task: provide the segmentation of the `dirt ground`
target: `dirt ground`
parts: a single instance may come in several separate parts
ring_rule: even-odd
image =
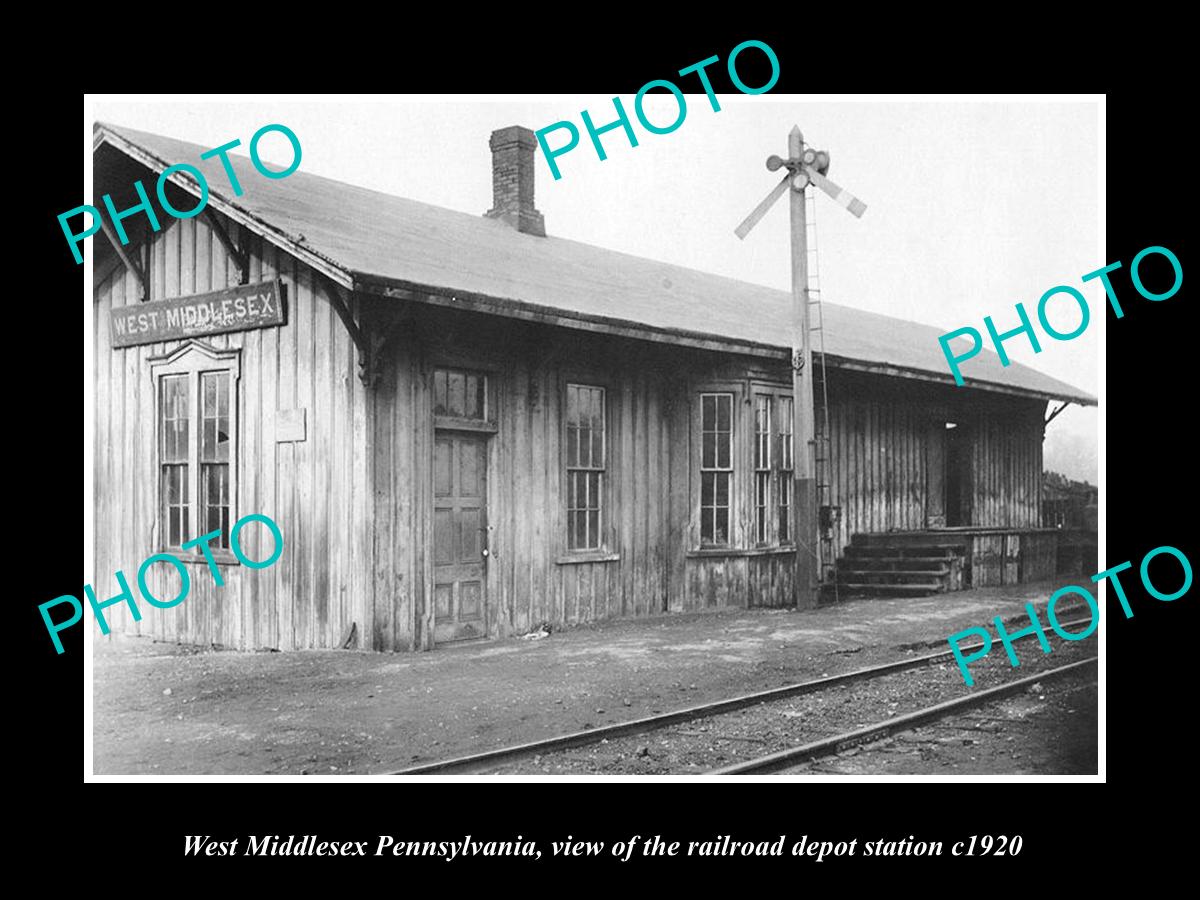
[[[1042,609],[1056,582],[974,590],[917,599],[857,600],[818,610],[741,610],[611,622],[554,633],[540,640],[515,639],[453,646],[426,653],[384,654],[351,651],[217,652],[133,638],[94,641],[94,770],[97,775],[252,774],[325,775],[382,773],[414,764],[611,723],[941,649],[950,633],[991,622],[992,616],[1021,617],[1027,600]],[[1028,654],[1042,656],[1035,641],[1028,640]]]
[[[1097,773],[1097,740],[1098,695],[1094,672],[1083,671],[1056,681],[1033,685],[1023,693],[981,708],[790,770],[787,774],[898,775],[1012,774],[1044,775]]]
[[[880,723],[946,701],[969,697],[974,689],[967,687],[952,659],[772,701],[670,725],[648,733],[619,736],[584,745],[472,767],[472,774],[503,774],[698,775]],[[1051,750],[1044,774],[1095,774],[1096,711],[1093,697],[1090,736],[1078,729],[1080,739],[1092,745],[1092,768],[1080,768],[1069,754],[1055,754],[1063,742],[1062,730],[1070,725],[1052,713],[1026,721],[1023,715],[993,726],[1003,753],[985,754],[972,747],[979,741],[937,741],[924,736],[919,744],[902,744],[917,758],[908,760],[909,772],[896,767],[901,760],[893,751],[880,756],[867,752],[867,747],[884,749],[885,740],[844,749],[839,757],[855,757],[856,768],[846,769],[845,774],[1019,774],[1022,756],[1008,753],[1018,749],[1027,757],[1031,747]],[[1095,635],[1085,640],[1063,644],[1050,654],[1024,654],[1020,668],[1013,668],[1002,651],[971,664],[971,674],[979,690],[1034,676],[1049,669],[1097,656]],[[1045,701],[1046,686],[1058,683],[1048,678],[1046,684],[1036,683],[1028,689]],[[821,773],[842,774],[841,768],[816,768]],[[1083,676],[1095,679],[1095,668],[1090,666]],[[798,766],[791,774],[804,774]],[[821,757],[819,765],[832,757]]]

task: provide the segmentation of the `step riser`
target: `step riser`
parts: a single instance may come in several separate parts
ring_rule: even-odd
[[[850,597],[918,597],[964,589],[964,571],[966,567],[966,542],[956,536],[888,534],[854,534],[837,564],[838,595]]]
[[[908,559],[892,560],[884,560],[865,557],[849,557],[843,559],[842,566],[850,570],[873,571],[924,571],[934,573],[942,573],[947,572],[955,561],[953,557],[939,558],[935,560]]]
[[[930,573],[926,572],[908,573],[850,570],[839,570],[839,583],[847,584],[912,585],[936,585],[936,590],[945,591],[950,590],[949,572],[943,573]]]
[[[929,588],[922,588],[918,589],[911,586],[879,585],[857,586],[839,585],[839,597],[918,597],[929,596],[945,592]]]
[[[965,555],[966,550],[965,546],[956,548],[897,547],[889,546],[862,547],[851,545],[844,548],[844,553],[849,557],[868,559],[869,558],[931,559],[944,559],[948,557],[959,555]]]
[[[943,537],[926,535],[880,534],[865,535],[856,534],[851,537],[851,547],[886,547],[910,549],[915,547],[938,548],[965,548],[968,541],[962,537],[948,536]]]

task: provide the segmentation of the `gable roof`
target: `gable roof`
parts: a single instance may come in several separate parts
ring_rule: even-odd
[[[206,147],[128,128],[96,122],[93,148],[109,144],[157,173],[182,161],[202,169],[210,189],[210,205],[348,287],[380,293],[390,288],[413,291],[417,299],[578,327],[788,359],[791,293],[551,236],[529,236],[498,220],[462,213],[354,186],[298,170],[284,179],[268,180],[256,171],[247,156],[228,155],[245,192],[235,198],[219,159],[199,160]],[[932,326],[825,302],[823,306],[825,349],[829,364],[951,384],[953,380],[937,339],[944,332]],[[1096,397],[1019,363],[1003,367],[994,353],[986,349],[964,366],[967,387],[1096,405]],[[192,184],[175,176],[172,180],[195,194]]]

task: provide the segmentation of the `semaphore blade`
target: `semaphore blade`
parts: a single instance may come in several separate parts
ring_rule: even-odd
[[[786,190],[791,176],[789,171],[778,184],[735,230],[735,233],[739,239],[744,239],[751,229],[758,223],[768,210]]]
[[[855,216],[861,218],[866,209],[866,204],[855,197],[846,190],[840,187],[828,179],[811,166],[804,166],[804,170],[809,176],[812,182]]]

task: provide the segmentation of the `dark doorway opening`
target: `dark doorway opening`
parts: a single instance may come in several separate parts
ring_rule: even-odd
[[[946,523],[948,527],[971,525],[971,485],[970,436],[967,428],[959,423],[947,422],[945,434],[946,438],[946,467],[945,471],[946,487]]]

